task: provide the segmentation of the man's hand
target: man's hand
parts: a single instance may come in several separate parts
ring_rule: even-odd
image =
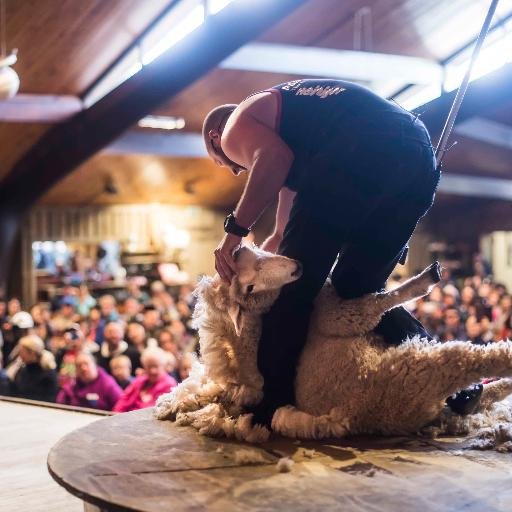
[[[234,252],[240,245],[242,239],[235,235],[227,233],[224,237],[214,252],[215,256],[215,267],[221,278],[221,279],[230,283],[232,278],[236,273],[236,265],[233,256]]]

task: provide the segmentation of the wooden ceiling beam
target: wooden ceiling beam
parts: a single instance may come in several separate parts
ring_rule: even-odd
[[[64,121],[83,109],[83,104],[79,97],[68,95],[53,95],[31,94],[18,94],[12,98],[5,100],[0,100],[0,122],[33,123],[52,123]]]
[[[512,105],[512,97],[510,93],[512,86],[512,64],[507,64],[498,70],[470,83],[457,118],[457,125],[474,116],[484,116],[495,110]],[[420,114],[420,118],[425,124],[434,138],[440,134],[456,94],[456,89],[415,109]],[[455,140],[452,134],[449,144]]]
[[[410,84],[423,84],[442,83],[443,69],[441,65],[435,61],[416,57],[362,51],[340,50],[326,48],[267,43],[251,43],[241,48],[231,55],[220,64],[220,68],[237,70],[293,74],[300,76],[313,76],[326,77],[367,82],[375,82],[392,80]]]
[[[454,130],[455,133],[478,141],[512,150],[512,128],[511,126],[478,116],[474,116],[457,124]]]
[[[306,0],[260,0],[256,4],[252,2],[233,2],[216,15],[208,17],[206,22],[185,38],[177,43],[155,60],[88,109],[78,113],[68,120],[53,127],[17,162],[10,173],[0,185],[0,205],[22,212],[41,196],[48,189],[95,153],[117,138],[128,128],[145,115],[154,110],[164,101],[174,96],[215,66],[242,45],[255,38],[266,29],[302,5]]]
[[[512,200],[512,180],[485,177],[448,173],[443,173],[442,177],[439,184],[438,192],[446,194],[470,197],[478,197],[507,200]]]
[[[105,148],[102,152],[104,154],[147,154],[161,156],[170,158],[177,157],[193,158],[204,157],[208,157],[201,133],[179,132],[146,131],[134,130],[130,130]]]

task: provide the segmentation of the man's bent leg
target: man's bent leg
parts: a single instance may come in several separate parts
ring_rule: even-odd
[[[262,332],[258,352],[258,366],[264,380],[264,398],[261,404],[255,408],[253,422],[269,425],[274,411],[280,406],[294,402],[294,384],[297,363],[307,339],[308,327],[314,299],[322,287],[337,256],[339,245],[336,241],[336,236],[320,223],[314,221],[306,210],[301,210],[300,203],[293,210],[279,250],[280,254],[299,260],[303,266],[303,274],[299,280],[283,287],[280,295],[271,309],[262,319]]]

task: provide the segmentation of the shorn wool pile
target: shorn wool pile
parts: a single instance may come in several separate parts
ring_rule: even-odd
[[[439,267],[436,263],[390,292],[376,293],[350,300],[341,300],[328,281],[316,300],[307,342],[297,369],[296,388],[296,405],[279,408],[272,419],[272,430],[289,438],[318,439],[359,434],[408,434],[423,431],[435,436],[443,433],[480,435],[483,445],[496,444],[507,450],[512,439],[512,412],[510,404],[502,402],[512,391],[512,381],[506,378],[485,385],[480,410],[468,417],[453,416],[445,408],[445,398],[487,376],[504,377],[512,376],[512,342],[508,341],[479,347],[460,340],[441,344],[419,339],[409,340],[396,347],[386,346],[373,330],[387,310],[426,294],[439,279]],[[198,288],[198,303],[195,310],[195,324],[199,331],[202,363],[196,362],[189,377],[171,392],[159,398],[154,415],[160,419],[171,419],[182,425],[191,425],[205,435],[231,437],[250,442],[262,442],[269,438],[270,431],[261,425],[252,426],[250,414],[244,414],[244,408],[261,400],[263,380],[257,369],[257,350],[261,327],[261,315],[271,307],[282,286],[299,278],[297,261],[244,246],[237,255],[238,274],[228,286],[218,276],[203,279]]]

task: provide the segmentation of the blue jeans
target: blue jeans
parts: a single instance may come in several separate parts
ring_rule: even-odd
[[[332,282],[341,298],[353,298],[383,289],[390,274],[406,250],[407,244],[419,220],[432,205],[439,177],[429,136],[423,124],[409,113],[392,111],[358,122],[358,116],[347,116],[346,124],[340,127],[337,137],[331,137],[309,162],[308,175],[297,194],[279,251],[283,255],[299,260],[303,265],[303,276],[297,281],[285,286],[271,310],[264,315],[258,355],[258,367],[264,379],[264,401],[259,410],[265,409],[267,418],[279,406],[294,402],[294,383],[297,363],[306,341],[309,322],[314,300],[332,269]],[[397,308],[385,314],[377,329],[389,344],[398,344],[408,336],[429,336],[422,325],[403,308]]]

